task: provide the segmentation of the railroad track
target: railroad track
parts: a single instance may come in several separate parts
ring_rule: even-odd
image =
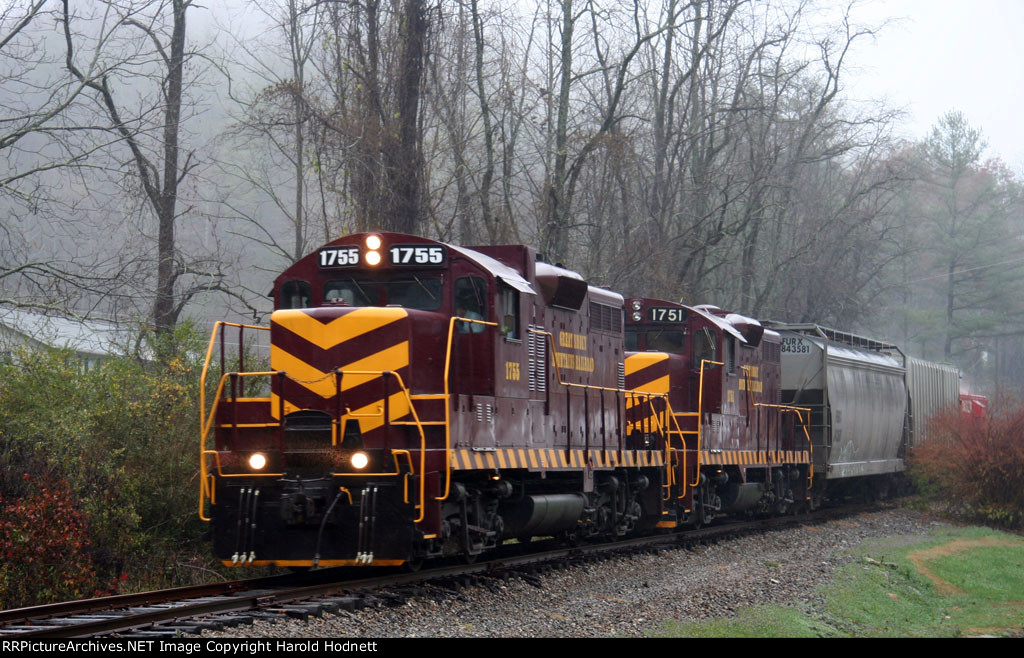
[[[612,554],[670,546],[687,546],[801,524],[814,523],[879,509],[867,505],[823,510],[801,515],[728,523],[680,533],[637,537],[609,543],[554,547],[554,542],[537,542],[528,554],[520,547],[481,563],[438,566],[416,572],[386,573],[354,578],[351,569],[328,569],[301,574],[285,575],[100,598],[0,611],[0,639],[84,638],[113,635],[141,638],[167,638],[265,619],[298,618],[365,607],[370,601],[404,601],[403,587],[431,581],[452,581],[466,586],[481,577],[530,576],[531,572],[552,566],[602,558]]]

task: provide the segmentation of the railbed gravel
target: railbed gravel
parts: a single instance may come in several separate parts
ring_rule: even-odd
[[[257,621],[252,625],[202,633],[203,637],[325,637],[354,639],[360,637],[561,637],[646,636],[668,619],[693,620],[732,615],[740,608],[760,604],[796,605],[804,602],[814,609],[822,604],[820,589],[830,583],[836,569],[851,560],[850,551],[866,540],[887,537],[904,537],[910,543],[942,523],[910,510],[897,508],[832,521],[742,537],[685,549],[668,549],[623,556],[553,570],[528,579],[488,580],[484,584],[455,589],[427,586],[425,596],[413,596],[397,607],[380,606],[301,620]]]

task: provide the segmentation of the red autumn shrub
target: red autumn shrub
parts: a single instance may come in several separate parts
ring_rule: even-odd
[[[933,417],[930,425],[931,439],[912,449],[909,461],[909,473],[922,492],[930,497],[939,499],[969,516],[988,522],[1008,527],[1021,527],[1024,523],[1024,404],[1020,401],[1003,401],[991,407],[985,419],[973,418],[953,409]]]
[[[0,608],[13,608],[42,603],[81,598],[106,593],[107,588],[101,586],[89,552],[89,533],[84,515],[76,506],[67,481],[38,482],[26,474],[27,493],[18,499],[0,500]]]

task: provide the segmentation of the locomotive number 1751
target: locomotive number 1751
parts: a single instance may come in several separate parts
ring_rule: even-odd
[[[649,309],[649,321],[654,322],[684,322],[686,318],[686,310],[682,308],[668,307],[653,307]]]

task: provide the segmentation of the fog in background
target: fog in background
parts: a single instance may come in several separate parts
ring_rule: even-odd
[[[1021,331],[1022,137],[1014,117],[1023,76],[1013,50],[1024,12],[1015,2],[980,2],[969,15],[947,3],[886,3],[570,0],[515,4],[473,0],[321,2],[231,0],[207,6],[183,0],[0,3],[0,305],[107,319],[168,330],[188,319],[204,330],[214,318],[266,322],[271,281],[287,265],[330,239],[355,230],[402,230],[462,244],[526,243],[620,293],[716,305],[756,317],[820,323],[896,342],[913,355],[957,364],[983,389],[1024,386]]]

